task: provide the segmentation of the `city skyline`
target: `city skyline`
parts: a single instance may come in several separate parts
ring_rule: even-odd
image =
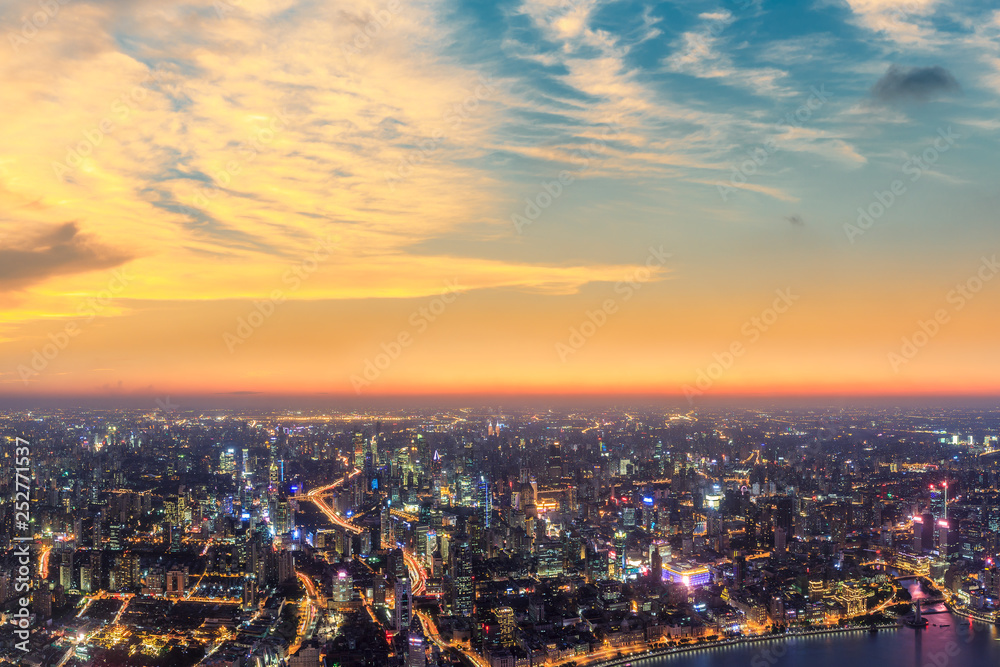
[[[398,396],[645,395],[684,400],[748,396],[1000,396],[1000,362],[995,355],[996,193],[990,176],[997,145],[1000,13],[988,3],[887,0],[662,3],[575,1],[334,4],[305,2],[123,3],[75,1],[29,12],[17,2],[0,8],[8,52],[0,64],[4,145],[0,158],[0,300],[0,394],[10,400],[194,395],[327,396],[359,400]]]
[[[267,408],[203,412],[163,403],[155,409],[0,409],[1,460],[18,491],[0,500],[4,567],[0,569],[0,607],[19,624],[4,623],[0,664],[78,667],[372,667],[624,667],[626,663],[814,665],[994,664],[1000,627],[999,502],[1000,412],[994,408],[614,408],[561,409],[538,403],[531,408],[399,408],[368,411]]]

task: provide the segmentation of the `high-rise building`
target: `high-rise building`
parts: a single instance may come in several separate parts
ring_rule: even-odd
[[[97,591],[101,589],[103,577],[102,556],[101,550],[95,548],[90,551],[89,558],[91,584],[93,591]]]
[[[392,524],[390,511],[388,507],[384,507],[381,512],[380,517],[380,538],[381,548],[391,548],[395,546],[394,536],[392,534]]]
[[[609,552],[609,578],[623,581],[625,577],[626,549],[626,540],[627,534],[622,530],[617,530],[615,534],[615,541],[613,550]]]
[[[72,549],[66,549],[60,554],[59,581],[64,590],[68,591],[75,588],[74,583],[74,553]]]
[[[426,667],[427,664],[422,631],[418,619],[414,617],[408,627],[406,667]]]
[[[516,643],[515,639],[516,623],[513,609],[507,605],[496,609],[494,612],[498,622],[500,630],[500,644],[505,647],[513,647]]]
[[[51,618],[52,613],[52,594],[48,581],[40,581],[32,593],[32,609],[40,620]]]
[[[169,597],[183,597],[186,586],[186,572],[182,569],[172,569],[166,573],[166,586],[165,595]]]
[[[734,586],[738,589],[742,588],[746,579],[747,567],[747,560],[745,554],[739,553],[733,560],[733,566]]]
[[[914,552],[919,554],[923,551],[929,551],[935,548],[935,523],[933,514],[929,511],[925,511],[920,517],[914,517],[913,525],[914,539]]]
[[[91,539],[93,548],[98,549],[102,548],[102,531],[101,514],[96,514],[93,519]]]
[[[959,551],[959,534],[955,527],[955,520],[946,518],[938,521],[936,525],[937,534],[936,541],[939,554],[944,558],[949,560],[953,560],[958,557]]]
[[[339,570],[335,576],[333,582],[333,600],[339,609],[345,609],[350,605],[353,594],[353,577],[345,570]]]
[[[453,598],[452,605],[454,614],[463,617],[471,617],[474,606],[474,586],[471,555],[469,549],[469,539],[467,535],[457,535],[453,541],[451,561],[453,565]]]
[[[394,627],[398,630],[405,630],[409,627],[411,618],[412,606],[411,584],[409,578],[404,576],[404,577],[397,579],[395,588]]]
[[[365,440],[362,433],[356,432],[354,435],[354,465],[356,468],[363,469],[365,464]]]
[[[235,449],[230,448],[220,453],[219,470],[221,474],[235,474]]]
[[[81,593],[88,594],[94,592],[93,579],[92,581],[91,569],[89,565],[84,565],[79,568],[80,586]]]
[[[923,518],[920,516],[914,516],[912,519],[912,551],[919,555],[922,551]]]
[[[747,508],[745,518],[745,534],[748,542],[748,546],[752,549],[757,548],[760,537],[760,508],[754,504],[750,504]]]
[[[478,513],[481,527],[485,529],[490,527],[492,516],[492,503],[490,489],[490,485],[487,477],[481,474],[477,486]]]
[[[424,525],[418,525],[416,528],[415,542],[416,540],[416,554],[425,560],[428,555],[428,526]]]
[[[294,566],[293,553],[288,550],[282,550],[278,555],[278,577],[279,583],[283,583],[294,580],[296,576]]]
[[[109,550],[116,551],[121,551],[124,547],[123,534],[125,526],[115,523],[110,525],[107,546]]]
[[[775,504],[775,512],[774,516],[775,528],[781,528],[784,532],[786,537],[793,534],[794,526],[794,499],[790,496],[781,496],[776,499]]]

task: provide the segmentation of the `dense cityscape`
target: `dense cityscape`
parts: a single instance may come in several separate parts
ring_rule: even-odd
[[[1000,411],[948,409],[657,409],[653,408],[384,410],[377,413],[301,411],[185,411],[163,405],[153,410],[6,411],[0,419],[4,441],[4,565],[0,570],[4,662],[32,666],[134,665],[504,667],[612,664],[810,636],[860,633],[921,633],[946,615],[994,632],[1000,605],[1000,464]]]

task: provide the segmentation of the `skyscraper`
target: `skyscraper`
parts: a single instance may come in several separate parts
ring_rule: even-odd
[[[415,616],[409,624],[407,642],[407,646],[406,667],[426,667],[427,662],[423,639],[423,634],[418,620]]]
[[[469,539],[467,535],[457,535],[452,547],[454,551],[452,561],[454,569],[453,582],[453,613],[458,616],[469,617],[473,614],[474,600],[474,587],[471,555],[469,549]]]
[[[510,648],[515,645],[515,637],[516,623],[513,609],[507,605],[496,609],[494,612],[500,627],[500,642],[502,646]]]
[[[397,630],[405,630],[410,626],[412,607],[412,601],[411,586],[409,578],[405,576],[396,580],[395,591],[394,626]]]
[[[626,532],[618,529],[615,533],[615,539],[614,550],[609,553],[615,555],[610,559],[609,577],[618,580],[624,580],[625,576],[626,550]]]
[[[923,550],[929,551],[934,549],[935,543],[934,534],[935,536],[935,522],[933,514],[929,510],[924,512],[922,516],[921,537],[921,546]]]
[[[490,527],[492,511],[492,506],[489,481],[485,475],[480,475],[477,487],[477,494],[479,518],[481,527],[485,529]]]
[[[59,570],[59,577],[60,585],[67,591],[74,588],[74,553],[72,549],[66,549],[61,554],[61,560]]]

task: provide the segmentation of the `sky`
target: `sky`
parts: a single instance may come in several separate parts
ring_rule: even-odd
[[[200,1],[16,0],[0,6],[0,396],[274,394],[350,396],[580,393],[669,395],[695,401],[715,395],[997,395],[1000,390],[997,236],[1000,79],[1000,13],[991,2],[930,0],[758,0],[665,2],[578,0]]]

